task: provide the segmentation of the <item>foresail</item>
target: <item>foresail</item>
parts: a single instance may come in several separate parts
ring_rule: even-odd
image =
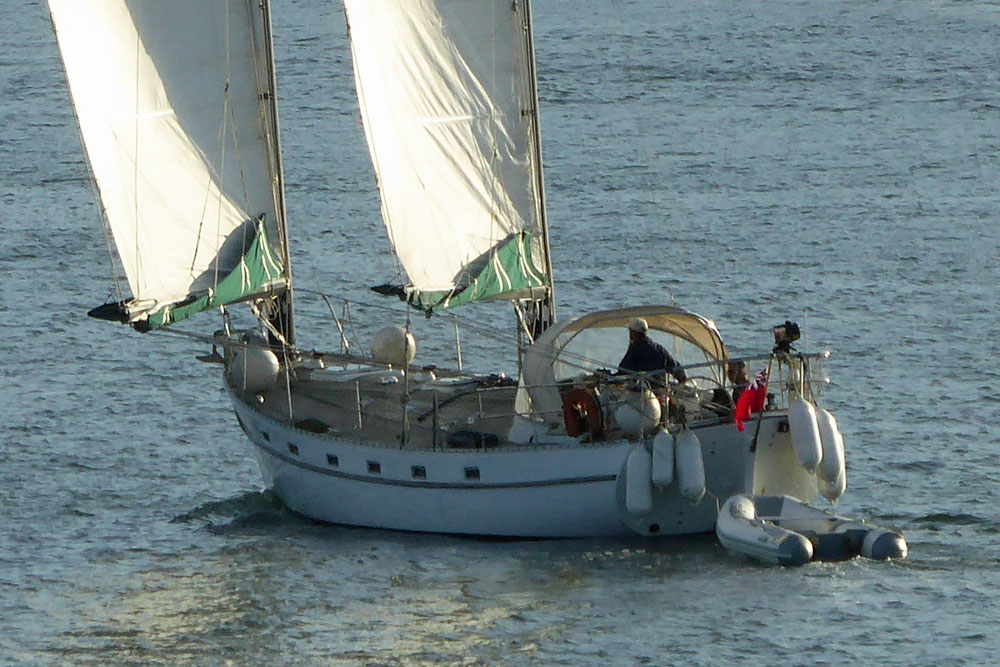
[[[502,298],[537,298],[548,286],[537,121],[526,1],[504,0],[345,0],[361,114],[378,183],[389,240],[407,275],[409,299],[429,309],[478,300]]]
[[[285,234],[280,187],[268,24],[258,0],[48,0],[86,152],[99,192],[104,213],[133,297],[126,304],[129,322],[147,321],[151,327],[173,321],[166,313],[194,312],[174,306],[203,300],[216,306],[223,292],[236,301],[281,289],[287,280],[286,253],[280,250]],[[264,280],[241,283],[245,289],[221,289],[226,277],[239,272],[259,244],[275,244],[265,250],[277,275]],[[259,233],[260,220],[265,221],[266,233]]]

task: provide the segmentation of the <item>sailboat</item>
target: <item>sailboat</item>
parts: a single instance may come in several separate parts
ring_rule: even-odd
[[[352,310],[329,308],[344,342],[337,351],[314,352],[297,343],[280,136],[270,11],[268,0],[48,0],[115,270],[118,297],[89,313],[143,332],[180,331],[178,324],[207,311],[221,312],[223,325],[211,333],[182,332],[211,344],[229,396],[268,487],[295,513],[329,523],[423,532],[517,537],[660,536],[713,531],[722,503],[737,494],[837,499],[846,486],[842,437],[831,415],[818,407],[825,353],[803,354],[791,347],[798,334],[792,322],[774,328],[775,348],[734,359],[713,321],[672,304],[624,306],[557,320],[545,203],[531,14],[529,0],[344,0],[358,99],[390,249],[401,267],[396,277],[372,276],[377,291],[408,313],[404,320],[382,326],[365,346],[348,344]],[[485,302],[509,302],[512,345],[516,347],[520,376],[464,370],[458,350],[454,364],[416,362],[413,314],[434,318]],[[638,322],[685,368],[683,381],[619,369],[630,325]],[[729,370],[741,362],[764,373],[765,390],[742,431],[736,427]],[[234,314],[246,305],[253,324],[241,329]]]

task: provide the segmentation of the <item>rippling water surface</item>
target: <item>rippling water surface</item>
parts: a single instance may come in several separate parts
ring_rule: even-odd
[[[560,313],[670,298],[713,319],[738,353],[765,349],[770,325],[790,317],[804,324],[808,349],[834,349],[826,403],[838,417],[848,445],[850,488],[838,509],[903,528],[912,549],[908,560],[887,564],[860,560],[788,570],[762,568],[725,554],[712,537],[653,541],[488,541],[319,526],[290,515],[265,491],[214,371],[192,358],[205,350],[169,336],[146,337],[85,318],[84,312],[111,294],[107,256],[45,6],[37,2],[0,4],[4,48],[0,57],[0,271],[5,283],[0,309],[0,620],[0,663],[262,664],[399,663],[568,664],[969,664],[993,662],[1000,651],[1000,521],[997,517],[1000,429],[1000,297],[1000,4],[983,0],[668,2],[536,0],[535,9],[547,186]],[[275,3],[274,14],[295,273],[298,284],[357,299],[371,282],[392,275],[356,109],[342,15],[335,3],[292,0]],[[301,338],[327,348],[337,340],[318,307],[302,304]],[[463,338],[466,359],[500,352]],[[510,312],[485,308],[479,313],[506,328]]]

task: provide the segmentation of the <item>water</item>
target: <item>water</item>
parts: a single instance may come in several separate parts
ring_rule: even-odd
[[[2,3],[0,265],[5,284],[0,310],[3,346],[0,459],[0,662],[33,664],[662,664],[797,663],[970,664],[991,662],[1000,648],[998,481],[999,356],[1000,200],[1000,4],[978,0],[653,3],[537,0],[535,8],[548,198],[560,313],[670,298],[716,320],[736,352],[765,349],[770,325],[790,317],[805,326],[808,349],[834,348],[826,404],[838,417],[847,442],[850,488],[838,508],[904,529],[911,548],[909,560],[888,564],[859,560],[790,570],[761,568],[725,554],[711,537],[660,541],[485,541],[319,526],[291,516],[266,493],[212,368],[193,361],[202,348],[171,337],[144,337],[82,316],[110,294],[107,259],[44,5],[37,2]],[[274,6],[295,275],[300,285],[356,296],[393,269],[377,226],[378,210],[354,102],[341,12],[326,3],[292,0]],[[302,340],[320,347],[336,344],[330,325],[302,317]],[[507,325],[509,312],[497,309],[495,325]],[[483,350],[466,338],[466,357]]]

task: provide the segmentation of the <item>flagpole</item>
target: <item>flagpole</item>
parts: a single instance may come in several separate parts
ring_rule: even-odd
[[[764,409],[762,406],[758,419],[753,439],[748,452],[755,452],[756,450],[758,438],[764,414]],[[772,363],[774,359],[774,354],[772,354],[769,359],[766,378],[765,381],[764,394],[766,400],[767,390],[770,380]]]

